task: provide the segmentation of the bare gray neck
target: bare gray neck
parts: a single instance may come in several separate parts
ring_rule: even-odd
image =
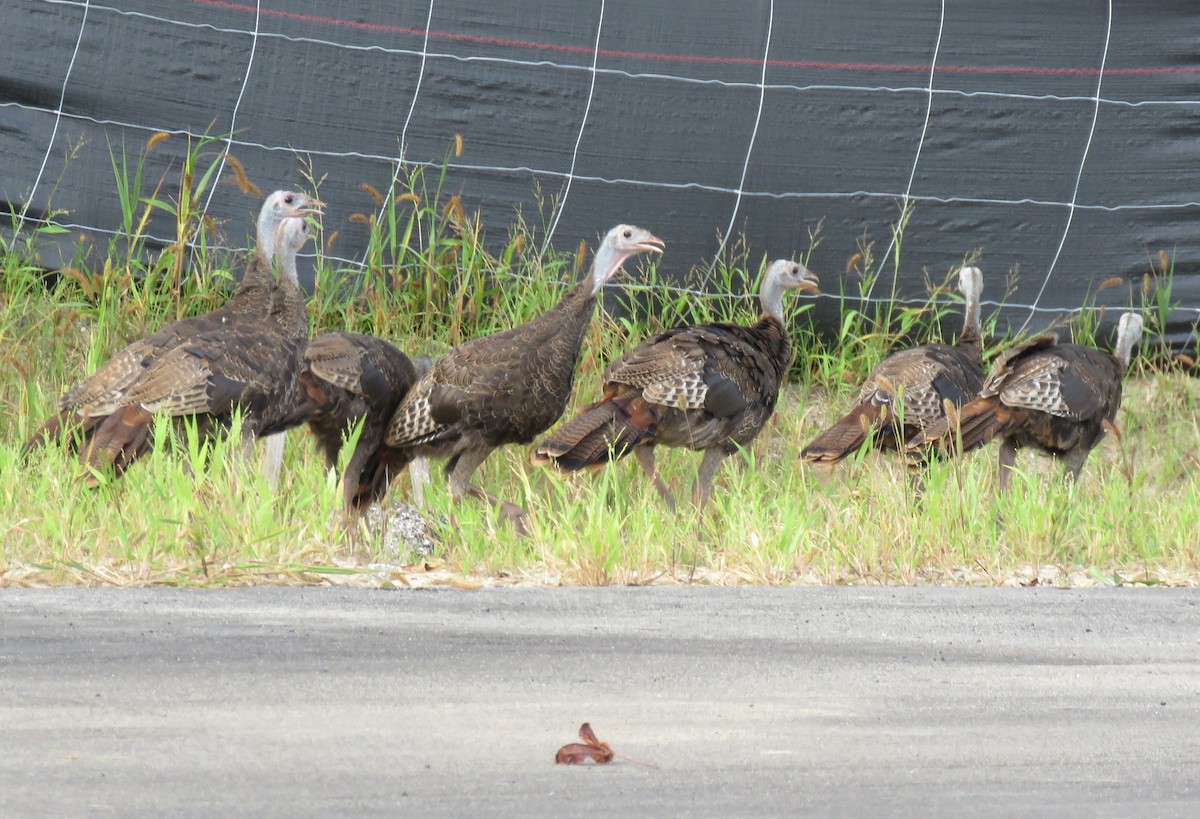
[[[1141,322],[1127,326],[1123,326],[1117,340],[1115,354],[1125,369],[1129,368],[1131,362],[1133,349],[1140,337],[1142,329]]]
[[[978,293],[971,292],[964,310],[964,323],[963,327],[964,333],[971,329],[978,330],[980,324],[981,314],[981,301]]]
[[[260,214],[256,227],[257,231],[257,250],[267,261],[275,257],[275,225],[272,212],[269,208],[264,208]]]
[[[597,295],[606,282],[611,279],[628,255],[621,252],[604,240],[598,249],[593,259],[591,274],[591,296]]]
[[[284,264],[280,265],[279,278],[280,283],[287,281],[292,287],[298,287],[298,274],[294,257],[293,257],[290,264]]]
[[[286,243],[280,249],[276,259],[278,280],[281,285],[285,281],[298,288],[298,272],[296,262],[299,248]]]
[[[784,286],[777,276],[765,275],[761,284],[759,296],[763,316],[773,318],[782,323],[784,322],[783,303]]]

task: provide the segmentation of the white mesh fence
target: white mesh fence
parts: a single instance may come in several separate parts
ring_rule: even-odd
[[[539,184],[558,201],[543,223],[543,243],[571,248],[617,221],[637,221],[686,251],[674,270],[711,268],[726,250],[726,239],[744,232],[753,251],[781,255],[823,217],[828,221],[813,268],[836,271],[864,233],[876,240],[877,276],[865,300],[924,301],[925,270],[937,278],[978,247],[997,284],[1016,259],[1021,283],[1011,298],[984,302],[1007,311],[1014,330],[1075,310],[1097,283],[1114,274],[1133,285],[1160,249],[1177,259],[1175,324],[1185,328],[1200,319],[1200,246],[1192,226],[1200,201],[1193,182],[1200,69],[1180,53],[1127,55],[1129,41],[1162,42],[1200,30],[1200,10],[1174,16],[1108,5],[1059,13],[1077,40],[1064,49],[1059,32],[1025,52],[978,54],[960,36],[969,29],[985,40],[1020,43],[1028,7],[1009,2],[968,9],[950,2],[847,5],[842,20],[816,21],[807,6],[766,1],[741,5],[693,42],[680,29],[694,3],[661,3],[658,29],[629,19],[655,10],[612,0],[511,6],[538,16],[516,20],[490,4],[435,0],[394,10],[392,3],[284,3],[282,8],[217,0],[94,3],[77,0],[27,0],[0,11],[0,18],[46,34],[43,55],[0,86],[0,144],[12,150],[3,192],[19,225],[41,224],[50,194],[67,212],[51,221],[71,231],[110,237],[118,232],[104,184],[105,146],[120,138],[134,146],[160,131],[180,136],[220,133],[262,188],[280,187],[301,156],[331,178],[334,194],[352,192],[360,180],[394,191],[406,165],[441,171],[448,139],[461,132],[470,150],[446,164],[469,209],[478,204],[488,225],[508,225]],[[897,31],[887,56],[910,60],[877,59],[869,42],[838,46],[854,59],[837,60],[797,32],[809,28],[851,31],[865,9],[876,9],[873,31]],[[904,234],[900,283],[892,281],[890,223],[906,204],[925,216],[917,238]],[[253,212],[230,185],[213,186],[204,204],[227,222]],[[351,229],[330,260],[352,269],[365,259],[365,236]],[[90,144],[101,170],[76,175],[71,140]],[[131,47],[155,41],[136,86],[115,65],[142,58]],[[324,189],[335,231],[361,203],[341,207]],[[155,74],[174,51],[171,42],[194,54],[166,64],[174,76]],[[747,297],[695,287],[667,286],[696,296]],[[1011,153],[1052,170],[999,165]],[[289,121],[278,115],[291,88],[297,116]],[[660,228],[650,207],[673,212]],[[624,126],[612,127],[612,111],[624,111]],[[1103,247],[1099,259],[1080,258],[1092,247]],[[956,123],[979,130],[947,134]],[[624,219],[620,205],[644,212]]]

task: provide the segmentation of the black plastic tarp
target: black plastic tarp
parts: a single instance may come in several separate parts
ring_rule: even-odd
[[[1200,149],[1200,7],[1193,2],[914,2],[910,0],[767,1],[435,0],[431,2],[279,0],[113,0],[103,5],[62,0],[0,0],[0,22],[11,52],[0,68],[0,196],[25,228],[46,217],[71,228],[67,245],[46,243],[42,261],[54,267],[81,237],[102,242],[121,225],[110,158],[123,145],[132,158],[157,130],[175,134],[149,154],[146,176],[156,178],[180,162],[187,134],[231,134],[230,151],[263,190],[302,183],[303,161],[325,180],[326,229],[341,232],[332,254],[352,264],[363,257],[367,230],[349,215],[376,207],[360,184],[387,191],[399,160],[440,168],[457,133],[466,149],[451,161],[446,185],[500,242],[518,214],[564,250],[620,221],[643,225],[668,241],[662,272],[704,288],[703,270],[725,249],[720,237],[745,235],[752,261],[805,251],[809,229],[823,223],[823,238],[810,263],[835,293],[847,262],[864,238],[872,241],[877,265],[890,260],[891,231],[906,200],[914,208],[902,239],[897,296],[915,298],[977,251],[991,302],[1003,302],[1004,325],[1041,327],[1086,302],[1128,306],[1162,250],[1175,261],[1171,339],[1181,344],[1191,335],[1200,307],[1200,203],[1194,174]],[[245,247],[257,203],[231,183],[228,166],[207,205],[231,247]],[[886,263],[872,297],[892,295],[892,267]],[[826,299],[816,316],[832,323],[837,302]],[[1128,282],[1095,294],[1099,283],[1113,276]],[[150,227],[164,243],[173,237],[166,223]]]

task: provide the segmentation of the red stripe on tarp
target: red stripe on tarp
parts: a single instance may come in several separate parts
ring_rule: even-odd
[[[603,49],[552,43],[501,38],[429,30],[429,38],[518,48],[615,57],[652,61],[747,65],[762,65],[762,59],[700,55],[683,55]],[[270,9],[258,9],[253,6],[221,0],[188,0],[194,4],[325,25],[411,35],[425,38],[425,29],[355,21]],[[929,73],[934,66],[919,64],[880,64],[860,62],[835,62],[780,60],[767,60],[767,66],[810,68],[829,70],[873,72],[908,72]],[[1064,68],[1046,67],[937,65],[937,73],[988,74],[1076,75],[1095,76],[1101,73],[1100,68]],[[1102,73],[1109,75],[1200,74],[1200,66],[1183,67],[1152,67],[1108,68]]]

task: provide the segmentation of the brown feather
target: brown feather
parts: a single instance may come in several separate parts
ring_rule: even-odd
[[[537,447],[532,460],[537,465],[551,464],[561,471],[568,473],[599,466],[624,457],[636,446],[652,441],[662,414],[661,409],[643,399],[639,392],[627,389],[620,393],[591,406],[574,419],[563,425]]]
[[[597,289],[620,269],[625,260],[638,253],[661,250],[661,241],[642,229],[622,224],[609,231],[597,252],[590,273],[549,310],[522,325],[461,343],[432,365],[409,390],[388,423],[383,442],[387,447],[407,452],[409,457],[446,458],[452,496],[459,498],[466,494],[485,495],[469,483],[472,471],[498,446],[529,443],[561,418],[572,391],[575,369],[584,336],[594,315]]]
[[[872,404],[855,405],[843,418],[821,433],[801,450],[801,457],[813,463],[837,463],[859,449],[866,440],[871,430],[877,426],[882,407]]]
[[[154,418],[152,413],[139,406],[128,406],[106,417],[80,454],[80,462],[97,471],[114,468],[118,475],[145,451]],[[96,479],[90,474],[87,479],[89,485],[95,485]]]
[[[911,443],[914,448],[928,446],[943,454],[952,454],[959,448],[965,453],[985,445],[1003,430],[1003,422],[1010,420],[1010,413],[1000,405],[995,396],[979,397],[958,409],[956,428],[950,426],[949,418],[940,419],[917,433],[918,437]],[[1004,411],[1002,418],[998,411]]]
[[[1128,313],[1122,317],[1118,346],[1123,358],[1077,344],[1059,343],[1055,335],[1038,336],[1005,352],[997,360],[982,387],[980,397],[961,408],[956,429],[946,420],[927,427],[909,441],[910,450],[931,447],[944,453],[967,452],[982,446],[995,437],[1002,437],[1001,466],[1011,465],[1011,457],[1017,448],[1031,446],[1064,459],[1069,476],[1078,475],[1089,453],[1105,434],[1106,426],[1113,423],[1122,398],[1122,384],[1130,351],[1142,329],[1141,317]],[[1001,488],[1007,480],[1007,469],[1001,469]]]
[[[816,278],[800,264],[779,259],[768,268],[760,295],[764,315],[752,326],[718,323],[679,327],[653,335],[614,361],[604,373],[604,396],[537,446],[532,461],[569,472],[603,465],[643,446],[645,454],[658,445],[705,451],[693,498],[700,505],[707,499],[713,472],[723,458],[752,442],[772,415],[791,357],[790,338],[781,318],[783,290],[816,289]],[[675,500],[652,471],[658,491],[671,506]],[[642,466],[651,471],[643,454]]]
[[[345,505],[348,511],[364,508],[384,494],[394,477],[411,458],[383,445],[383,437],[389,420],[417,377],[417,368],[407,356],[390,343],[376,337],[344,332],[331,332],[312,338],[305,352],[305,365],[299,377],[298,404],[283,423],[288,426],[306,422],[331,468],[337,467],[342,447],[350,431],[361,423],[360,434],[342,479]]]
[[[26,457],[52,440],[60,439],[68,428],[78,432],[62,442],[72,450],[80,444],[87,445],[92,433],[110,415],[131,403],[127,396],[161,358],[202,334],[234,327],[270,314],[280,292],[273,281],[271,260],[264,249],[273,246],[275,233],[282,219],[311,213],[320,203],[304,195],[288,191],[277,191],[267,198],[260,210],[257,226],[257,248],[248,264],[238,289],[226,303],[209,313],[176,321],[116,353],[90,376],[63,395],[59,402],[59,415],[44,422],[25,444],[22,455]]]
[[[830,429],[822,433],[802,450],[801,457],[811,462],[835,464],[856,451],[870,438],[873,447],[880,450],[900,450],[924,428],[946,422],[946,404],[960,408],[979,394],[983,383],[982,342],[977,317],[982,286],[982,274],[975,268],[964,268],[959,272],[960,290],[965,296],[963,329],[956,344],[930,343],[893,352],[878,365],[863,383],[851,410]]]
[[[64,429],[70,425],[72,413],[68,410],[60,410],[58,414],[49,416],[28,439],[21,450],[21,460],[27,460],[32,452],[59,439]]]

